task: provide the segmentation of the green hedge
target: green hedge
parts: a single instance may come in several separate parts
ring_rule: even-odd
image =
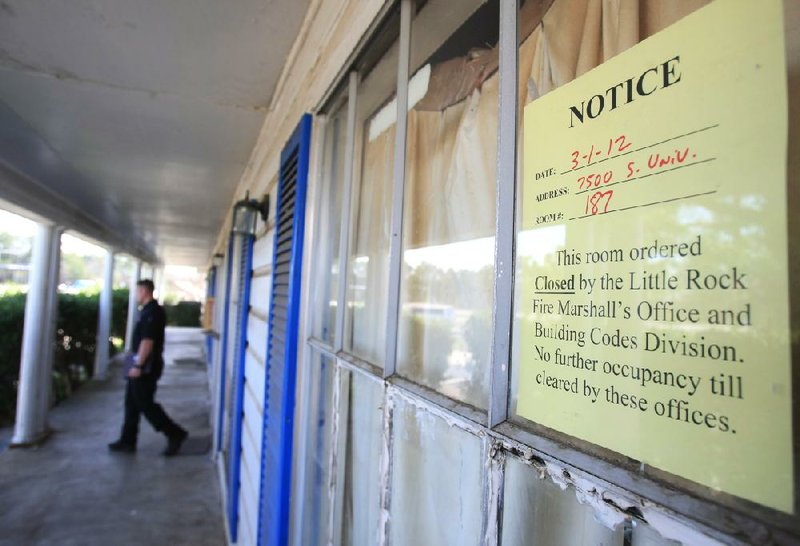
[[[93,374],[99,296],[95,294],[59,294],[58,316],[54,343],[53,388],[56,402],[63,400]],[[14,294],[0,297],[0,425],[12,423],[14,418],[25,307],[26,294]],[[128,289],[115,290],[113,294],[111,336],[124,339],[127,317]],[[116,354],[117,348],[109,341],[110,354]]]
[[[0,298],[0,426],[12,422],[16,403],[16,386],[18,379],[18,372],[20,356],[26,294],[10,294]]]
[[[67,397],[93,374],[97,327],[99,294],[59,294],[58,316],[54,346],[53,387],[56,403]],[[26,294],[11,294],[0,297],[0,426],[12,423],[14,419],[25,306]],[[181,302],[175,305],[166,305],[168,324],[179,326],[200,326],[200,302]],[[111,337],[124,340],[127,321],[128,301],[128,289],[113,290]],[[115,354],[119,348],[109,341],[110,354]]]
[[[201,327],[201,306],[200,302],[193,302],[183,301],[173,305],[168,304],[164,306],[168,325],[174,326]]]

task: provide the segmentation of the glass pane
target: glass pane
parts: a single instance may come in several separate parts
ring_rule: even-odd
[[[308,387],[302,395],[304,399],[298,400],[298,407],[303,407],[302,422],[295,427],[294,458],[290,531],[290,543],[312,546],[325,543],[328,539],[330,500],[329,492],[330,476],[330,457],[332,442],[332,419],[333,361],[329,358],[311,349]]]
[[[355,192],[354,209],[356,218],[349,260],[347,330],[345,347],[356,355],[380,367],[385,357],[385,344],[387,305],[389,248],[391,217],[391,202],[396,114],[396,104],[393,99],[396,92],[397,70],[397,41],[362,77],[357,96],[356,148],[354,156],[358,159],[354,184]],[[395,20],[383,34],[387,36],[397,35],[399,21]]]
[[[311,303],[312,311],[312,335],[332,345],[334,341],[336,323],[339,247],[341,220],[341,197],[343,185],[346,139],[346,123],[347,107],[346,102],[330,116],[325,129],[322,170],[317,208],[318,214],[315,230],[312,293]]]
[[[512,457],[508,457],[506,465],[505,475],[502,542],[503,546],[559,546],[567,544],[584,545],[623,546],[624,526],[620,525],[613,531],[595,519],[593,509],[588,505],[579,503],[574,490],[570,488],[563,490],[548,478],[542,479],[536,470]]]
[[[519,14],[519,72],[518,151],[524,138],[523,110],[525,106],[543,95],[571,81],[706,4],[709,0],[694,0],[683,2],[641,2],[637,10],[628,10],[622,3],[604,2],[575,2],[571,0],[555,0],[543,16],[540,3],[529,0],[522,3]],[[554,223],[542,228],[518,232],[516,250],[515,312],[510,405],[509,410],[512,420],[524,423],[525,419],[517,415],[519,383],[520,319],[532,303],[522,299],[519,289],[525,283],[530,284],[538,269],[556,260],[556,252],[567,246],[565,223]],[[522,153],[518,154],[517,203],[522,204],[524,189],[521,175],[524,171]],[[517,207],[517,225],[521,226],[521,209]]]
[[[390,511],[390,543],[394,545],[411,545],[466,546],[480,543],[482,484],[481,444],[479,439],[433,415],[401,400],[396,400],[394,412],[394,427],[391,506]]]
[[[483,409],[487,406],[493,296],[494,259],[496,152],[498,104],[497,44],[499,31],[498,2],[429,0],[412,21],[412,67],[419,67],[410,79],[403,253],[398,350],[398,372],[453,398]]]
[[[347,427],[343,534],[342,545],[378,544],[378,531],[380,519],[380,467],[382,452],[383,424],[383,387],[380,381],[370,379],[359,373],[350,373],[349,418]]]

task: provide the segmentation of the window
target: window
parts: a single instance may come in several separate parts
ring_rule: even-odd
[[[500,544],[587,544],[676,546],[658,530],[676,531],[687,543],[708,531],[695,523],[709,520],[704,501],[687,494],[674,501],[672,491],[649,477],[597,448],[564,438],[516,415],[518,333],[492,326],[520,312],[509,276],[527,277],[563,243],[564,233],[557,228],[531,233],[515,229],[516,203],[522,199],[515,172],[523,168],[516,149],[524,135],[520,114],[527,103],[584,73],[706,2],[698,0],[670,7],[661,2],[595,2],[591,0],[507,1],[402,0],[403,17],[391,11],[349,69],[348,104],[339,96],[322,108],[328,117],[319,178],[314,269],[315,301],[310,302],[306,343],[318,376],[334,370],[336,380],[312,376],[305,428],[309,448],[297,522],[298,545],[314,541],[353,544],[472,544],[497,531]],[[588,498],[550,472],[561,465],[599,498]],[[630,508],[616,507],[599,495],[603,489],[634,500]],[[397,213],[402,210],[401,245],[397,246]],[[346,263],[337,268],[338,248],[345,250]],[[495,268],[496,255],[515,270]],[[344,274],[344,301],[335,286]],[[518,43],[507,36],[518,21]],[[407,96],[408,103],[398,111],[396,97]],[[408,79],[398,63],[408,58]],[[345,129],[347,119],[356,120],[352,131]],[[341,167],[352,161],[352,177]],[[652,499],[653,491],[663,491],[664,499]],[[508,354],[503,355],[503,336],[508,338]],[[506,225],[508,237],[495,239]],[[333,308],[346,318],[336,322]]]
[[[388,292],[392,183],[395,147],[396,104],[393,99],[397,81],[397,41],[372,67],[365,68],[357,94],[355,147],[354,156],[356,166],[353,184],[355,199],[353,207],[355,220],[349,262],[348,285],[347,332],[345,347],[355,355],[377,366],[382,366],[385,356],[387,306],[386,298],[374,296]],[[397,36],[397,19],[389,21],[384,37]]]
[[[397,365],[398,373],[455,399],[480,408],[487,407],[494,275],[495,187],[497,118],[498,111],[497,44],[499,26],[497,2],[432,0],[426,3],[412,21],[411,66],[416,69],[409,81],[409,107],[407,132],[404,227]]]
[[[317,208],[318,212],[314,239],[317,243],[312,250],[313,267],[310,300],[314,306],[311,325],[311,335],[333,346],[336,327],[339,261],[339,241],[341,222],[342,198],[346,142],[346,123],[347,105],[345,101],[344,106],[339,106],[326,122],[322,163],[323,178],[319,187]]]

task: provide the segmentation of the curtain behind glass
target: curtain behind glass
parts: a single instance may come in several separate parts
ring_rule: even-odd
[[[420,59],[421,67],[410,80],[406,168],[405,209],[397,363],[398,373],[448,396],[481,409],[488,404],[488,377],[491,349],[491,320],[493,301],[497,121],[498,115],[497,41],[499,34],[498,3],[472,0],[454,4],[445,0],[430,0],[412,21],[411,59]]]
[[[353,187],[355,199],[353,205],[355,220],[351,244],[347,282],[347,311],[345,348],[376,366],[383,367],[385,352],[391,211],[392,178],[397,107],[393,98],[396,92],[397,74],[397,42],[386,53],[360,84],[357,94],[355,168]]]
[[[311,285],[312,296],[310,301],[311,315],[311,332],[314,337],[333,345],[336,327],[336,302],[338,294],[339,248],[341,221],[341,212],[346,140],[346,103],[328,119],[325,130],[321,183],[319,188],[318,215],[316,223],[313,253],[313,281]]]

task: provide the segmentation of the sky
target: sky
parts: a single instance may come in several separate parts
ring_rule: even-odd
[[[179,266],[165,266],[165,273],[167,294],[171,294],[180,299],[187,299],[200,300],[205,296],[205,274],[195,267]],[[104,256],[106,252],[105,248],[86,239],[73,232],[62,233],[61,242],[61,250],[62,256],[67,255],[96,258]],[[35,235],[36,229],[36,222],[8,211],[0,209],[0,233],[8,233],[13,236],[29,239]],[[117,255],[115,270],[115,283],[119,283],[122,278],[126,283],[132,270],[131,260],[119,260],[126,255]],[[100,273],[91,267],[87,270],[93,279],[98,280]],[[96,259],[86,260],[87,264],[98,264]]]
[[[0,210],[0,231],[5,232],[24,237],[31,237],[35,232],[36,224],[32,221],[18,215],[2,210]]]
[[[27,237],[31,237],[35,234],[36,226],[35,222],[22,216],[4,210],[0,210],[0,232],[5,232],[16,236]],[[106,249],[70,233],[64,233],[62,236],[62,253],[76,254],[83,256],[102,256]]]
[[[87,241],[69,233],[64,233],[61,238],[61,249],[62,253],[73,254],[84,256],[103,256],[106,251],[104,248]]]

